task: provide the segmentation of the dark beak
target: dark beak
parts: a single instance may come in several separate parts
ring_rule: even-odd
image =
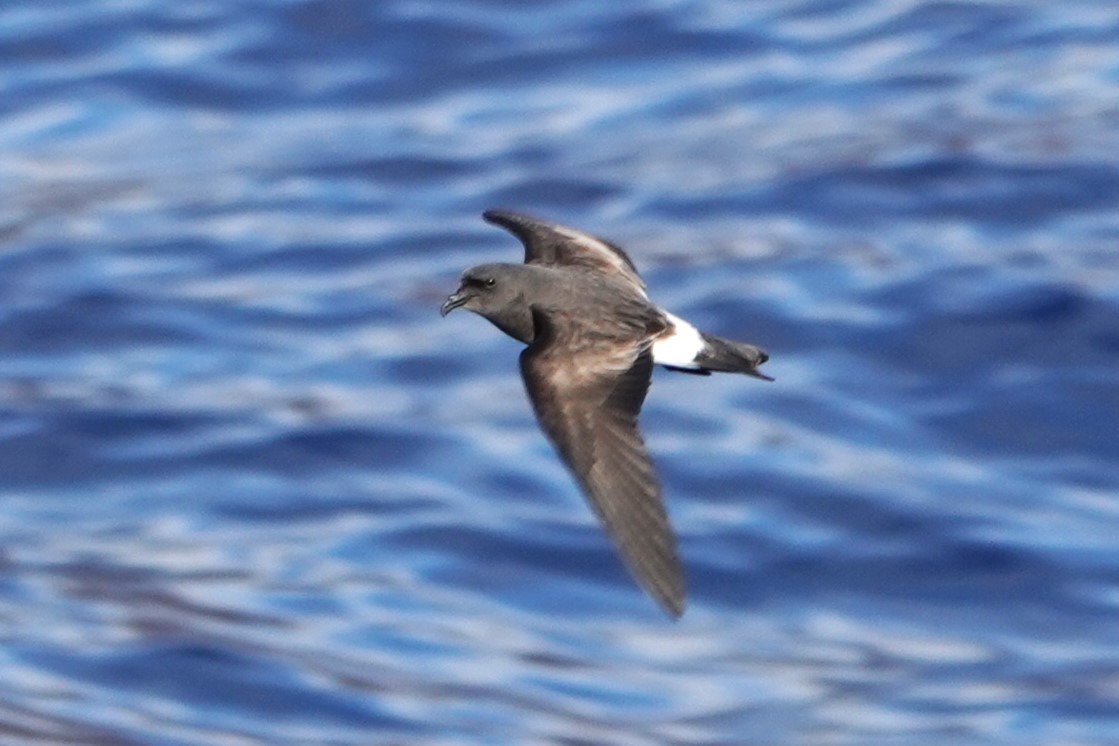
[[[441,316],[445,317],[450,312],[464,305],[471,297],[460,289],[446,298],[440,309]]]

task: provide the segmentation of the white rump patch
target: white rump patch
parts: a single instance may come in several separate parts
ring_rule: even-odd
[[[668,312],[663,312],[675,328],[671,336],[662,337],[654,341],[652,348],[654,362],[658,364],[681,368],[700,369],[695,363],[695,359],[703,349],[705,344],[699,331],[692,325]]]

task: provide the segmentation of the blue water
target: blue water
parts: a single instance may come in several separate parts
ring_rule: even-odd
[[[5,0],[0,22],[0,744],[947,744],[1027,746],[1119,743],[1119,13],[1113,1],[1052,3],[907,0],[564,2],[455,1],[205,2]],[[436,312],[466,265],[519,258],[519,245],[478,217],[485,207],[515,208],[595,232],[628,247],[657,301],[709,331],[766,346],[775,382],[657,372],[642,421],[680,538],[691,592],[688,614],[672,624],[630,582],[532,419],[517,372],[518,345],[475,316]]]

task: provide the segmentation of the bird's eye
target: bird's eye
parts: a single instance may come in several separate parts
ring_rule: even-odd
[[[496,281],[495,279],[491,277],[485,280],[485,284],[487,287],[491,287],[495,285]]]

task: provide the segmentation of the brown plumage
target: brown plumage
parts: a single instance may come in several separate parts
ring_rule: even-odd
[[[582,490],[634,578],[667,613],[677,618],[684,610],[685,585],[674,536],[667,517],[659,483],[636,422],[649,387],[654,363],[698,373],[723,369],[768,378],[755,369],[768,358],[759,348],[703,334],[649,302],[644,285],[629,257],[617,246],[576,230],[506,211],[487,211],[484,219],[508,229],[525,244],[525,264],[483,264],[464,271],[461,287],[443,303],[442,314],[463,306],[485,317],[509,335],[529,345],[520,355],[521,373],[538,422]],[[658,348],[670,359],[657,359]]]
[[[652,336],[663,328],[663,321],[652,316],[645,326],[622,324],[611,334],[589,336],[574,318],[558,313],[536,310],[536,338],[520,355],[520,366],[526,389],[541,427],[580,486],[635,579],[667,612],[676,617],[682,613],[685,593],[683,575],[657,478],[636,423],[650,384],[653,364],[650,350]]]

